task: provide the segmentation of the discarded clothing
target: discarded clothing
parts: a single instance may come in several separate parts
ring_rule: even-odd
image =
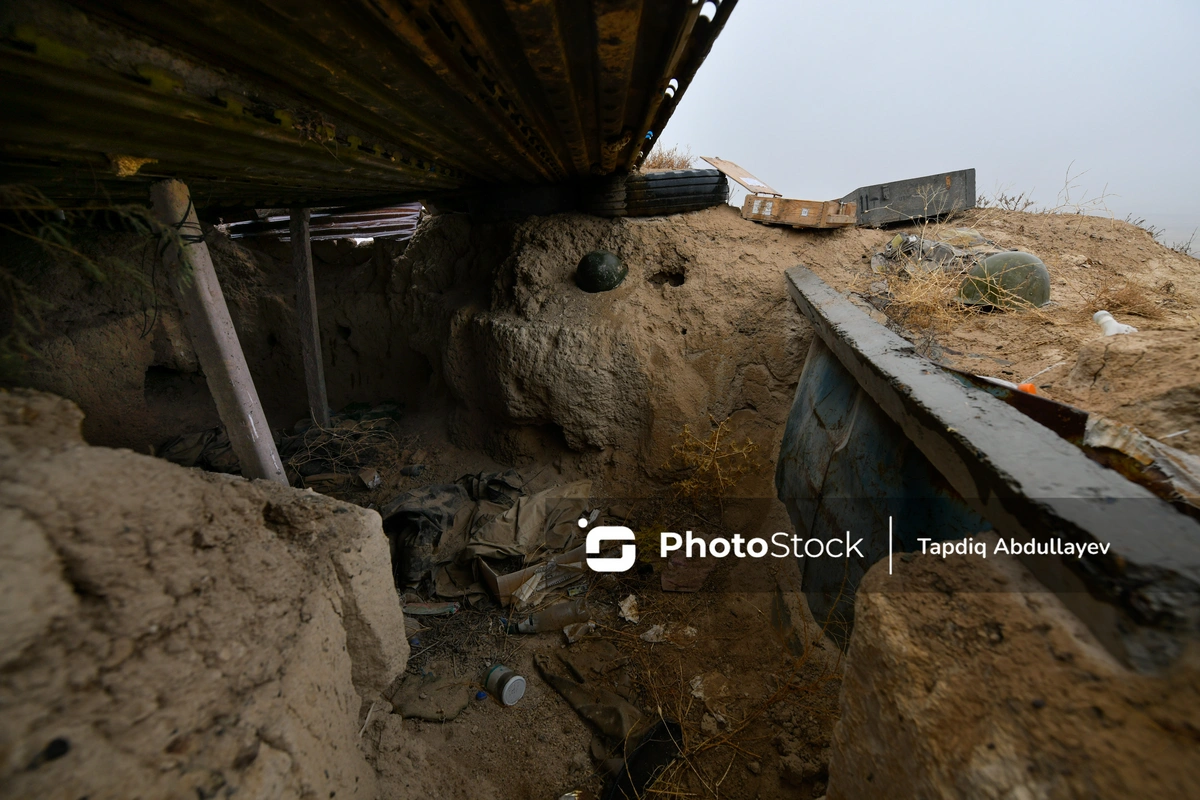
[[[486,593],[473,564],[477,559],[519,557],[524,564],[537,563],[550,555],[572,547],[579,534],[578,519],[585,513],[591,489],[591,481],[580,481],[525,496],[517,472],[466,475],[454,484],[428,486],[401,495],[382,509],[385,530],[391,540],[395,578],[399,587],[414,587],[442,597],[480,598]]]

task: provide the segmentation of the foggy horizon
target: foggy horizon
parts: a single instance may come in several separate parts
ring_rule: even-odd
[[[875,2],[854,7],[765,0],[741,0],[661,136],[661,146],[690,148],[693,156],[717,156],[734,161],[788,197],[817,200],[840,198],[858,186],[975,167],[979,195],[1026,194],[1040,207],[1058,206],[1070,170],[1070,204],[1082,203],[1090,214],[1139,219],[1164,231],[1158,238],[1169,245],[1188,240],[1200,224],[1200,200],[1194,188],[1200,173],[1194,147],[1200,122],[1196,35],[1200,30],[1200,4],[1164,1],[1141,4],[1018,1],[999,7],[979,7],[925,0],[898,7]]]

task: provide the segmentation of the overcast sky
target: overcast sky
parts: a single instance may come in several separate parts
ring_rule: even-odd
[[[694,155],[716,155],[736,162],[790,198],[835,199],[862,185],[974,166],[980,193],[1027,192],[1041,204],[1056,205],[1069,164],[1078,176],[1071,200],[1110,193],[1105,205],[1120,219],[1131,213],[1167,230],[1168,243],[1187,239],[1200,221],[1200,0],[1141,2],[1086,2],[1005,0],[997,3],[865,0],[854,4],[800,0],[741,0],[661,137],[663,145],[689,145]]]

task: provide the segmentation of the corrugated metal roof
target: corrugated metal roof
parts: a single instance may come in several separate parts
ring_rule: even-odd
[[[7,182],[31,182],[57,201],[107,196],[142,200],[147,180],[168,176],[187,180],[198,205],[307,206],[390,204],[464,187],[505,183],[547,184],[633,168],[653,144],[737,0],[367,0],[334,4],[317,0],[77,0],[10,0],[0,12],[0,91],[4,104],[0,149]]]

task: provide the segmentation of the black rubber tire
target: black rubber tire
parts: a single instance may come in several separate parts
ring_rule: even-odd
[[[606,217],[663,215],[703,209],[724,203],[728,198],[728,183],[726,177],[716,169],[697,169],[633,174],[608,178],[592,184],[584,189],[581,208],[588,213]]]

